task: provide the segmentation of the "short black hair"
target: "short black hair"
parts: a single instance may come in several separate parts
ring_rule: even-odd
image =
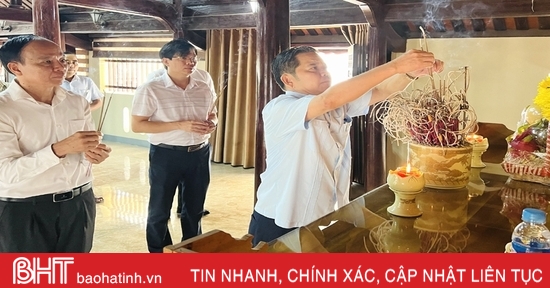
[[[281,79],[281,77],[284,73],[288,73],[294,75],[296,69],[300,64],[296,57],[297,55],[302,53],[317,52],[317,50],[310,46],[297,46],[285,50],[276,56],[271,65],[272,69],[272,73],[277,83],[281,88],[281,89],[285,90],[285,86]]]
[[[174,57],[184,57],[193,51],[197,54],[197,49],[190,43],[186,40],[182,39],[176,39],[167,43],[163,46],[159,52],[160,59],[165,58],[171,59]]]
[[[7,66],[7,64],[13,61],[23,63],[23,60],[21,58],[21,52],[26,45],[33,41],[39,40],[43,40],[50,41],[45,38],[38,36],[30,34],[31,35],[23,35],[14,37],[7,40],[0,48],[0,60],[5,70],[13,74],[13,73]]]

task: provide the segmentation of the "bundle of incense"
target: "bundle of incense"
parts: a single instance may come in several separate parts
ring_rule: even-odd
[[[106,116],[108,112],[109,107],[112,99],[112,93],[108,98],[107,105],[105,106],[106,101],[102,101],[102,104],[100,112],[100,116],[97,129],[98,132],[101,132],[102,130],[103,125],[105,121]],[[89,176],[91,172],[92,164],[91,162],[90,162],[87,169],[86,176]],[[104,94],[105,95],[106,95],[105,91]]]

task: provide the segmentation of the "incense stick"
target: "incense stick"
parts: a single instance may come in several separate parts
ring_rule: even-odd
[[[419,26],[419,30],[420,29],[422,34],[421,44],[421,50],[424,51],[429,52],[428,46],[426,33],[422,26]],[[433,79],[433,73],[432,68],[428,68],[429,74],[431,77],[430,76],[432,86],[434,89],[435,91],[435,83]],[[425,51],[422,47],[422,38],[424,41]]]
[[[99,120],[97,130],[99,132],[101,132],[103,125],[105,121],[106,116],[108,112],[109,107],[111,102],[113,93],[111,93],[107,102],[106,108],[105,106],[105,102],[107,101],[102,101]],[[87,169],[86,176],[89,176],[91,172],[92,164],[90,161]],[[106,95],[105,91],[104,90],[104,95]]]
[[[100,120],[98,126],[98,131],[101,132],[103,125],[104,124],[107,113],[108,110],[112,99],[112,95],[110,95],[108,100],[107,105],[105,109],[105,114],[103,114],[100,116]],[[103,104],[102,106],[102,112],[103,110]],[[103,101],[102,103],[104,103]]]

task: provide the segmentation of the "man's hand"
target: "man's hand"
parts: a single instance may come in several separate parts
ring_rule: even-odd
[[[51,147],[54,154],[61,158],[69,154],[85,152],[91,149],[95,148],[99,145],[102,138],[102,133],[97,131],[79,131],[59,142],[53,144]]]
[[[408,73],[411,77],[417,77],[423,75],[428,75],[431,73],[438,73],[444,70],[444,62],[440,60],[436,59],[435,60],[435,61],[432,66],[432,67],[425,68]]]
[[[436,69],[438,70],[443,68],[441,61],[436,61],[433,53],[423,51],[419,50],[410,50],[388,63],[393,66],[397,73],[408,73],[412,76],[415,77],[422,74],[415,74],[423,71],[428,71],[428,69]],[[433,72],[438,72],[440,71],[433,70]]]
[[[191,132],[203,135],[211,133],[216,127],[216,125],[212,122],[208,120],[204,121],[183,121],[179,122],[180,131],[181,130],[188,132]]]
[[[102,162],[107,158],[109,157],[109,153],[111,152],[111,148],[104,144],[99,144],[98,146],[85,152],[85,157],[89,162],[94,164],[98,164]]]

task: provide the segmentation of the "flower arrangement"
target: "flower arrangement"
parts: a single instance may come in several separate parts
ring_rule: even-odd
[[[468,145],[467,135],[474,132],[477,125],[476,113],[466,100],[466,94],[468,87],[468,72],[467,67],[460,70],[451,72],[442,78],[438,75],[421,76],[430,78],[422,88],[414,88],[416,80],[411,83],[412,89],[406,89],[393,95],[386,100],[377,104],[372,115],[376,121],[382,123],[387,134],[394,139],[403,143],[414,143],[427,146],[452,147],[463,147]],[[464,87],[457,88],[457,82],[460,78],[464,78]]]
[[[550,76],[548,76],[539,83],[537,94],[534,99],[532,104],[525,108],[522,112],[521,118],[515,133],[508,137],[509,145],[516,157],[526,152],[541,153],[546,153],[546,147],[548,124],[548,119],[550,119]]]
[[[517,180],[536,182],[550,185],[550,156],[548,153],[547,146],[549,142],[548,135],[548,119],[550,119],[550,75],[539,83],[536,95],[532,105],[527,106],[522,112],[521,117],[515,132],[507,138],[508,144],[508,150],[503,160],[502,165],[503,169],[510,174],[512,179]]]

